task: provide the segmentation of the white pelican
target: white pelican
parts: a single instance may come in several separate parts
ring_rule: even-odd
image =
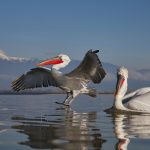
[[[19,91],[21,90],[35,88],[40,87],[44,87],[53,86],[58,87],[63,90],[67,93],[67,97],[62,104],[66,105],[70,105],[74,98],[81,93],[87,94],[90,96],[95,97],[96,95],[96,90],[94,89],[87,88],[87,84],[90,80],[94,83],[99,83],[102,81],[106,74],[98,57],[98,56],[95,54],[99,52],[99,50],[94,50],[96,51],[89,50],[86,54],[83,60],[78,67],[74,69],[74,70],[67,74],[62,74],[59,70],[58,72],[59,69],[64,67],[69,64],[70,60],[70,59],[67,55],[61,54],[57,56],[52,59],[49,59],[38,64],[37,65],[38,67],[32,69],[25,74],[24,74],[14,81],[12,83],[12,89],[15,91]],[[46,65],[52,65],[51,69],[41,66],[45,66]]]
[[[118,70],[117,75],[117,80],[115,96],[114,104],[113,108],[117,109],[118,110],[122,110],[136,112],[141,112],[150,113],[150,87],[142,88],[130,93],[126,95],[125,95],[127,91],[127,86],[128,86],[127,82],[128,76],[128,70],[124,67],[122,67]]]

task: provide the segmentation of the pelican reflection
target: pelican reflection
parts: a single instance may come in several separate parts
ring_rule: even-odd
[[[82,113],[78,113],[74,111],[69,109],[65,110],[57,110],[55,114],[49,115],[44,115],[41,119],[41,117],[30,118],[24,117],[15,116],[11,118],[19,125],[15,125],[11,127],[17,129],[17,132],[20,132],[28,136],[28,139],[25,141],[20,141],[20,144],[26,145],[31,147],[34,148],[46,149],[47,148],[53,148],[73,150],[78,150],[76,149],[84,150],[88,150],[89,148],[96,149],[101,149],[102,145],[105,141],[106,140],[103,140],[100,133],[100,129],[97,129],[95,126],[96,112]]]
[[[114,121],[114,130],[115,134],[118,139],[118,143],[116,145],[116,149],[119,150],[127,150],[128,148],[129,143],[133,142],[132,141],[132,138],[149,139],[150,139],[150,115],[139,114],[137,115],[121,114],[117,113],[119,114],[115,114],[113,119]]]

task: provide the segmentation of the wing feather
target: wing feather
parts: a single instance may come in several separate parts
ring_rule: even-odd
[[[102,66],[101,62],[98,57],[96,53],[99,51],[97,50],[95,51],[89,50],[86,54],[83,60],[78,67],[74,69],[74,70],[67,74],[65,75],[71,77],[81,78],[88,81],[92,80],[94,84],[95,83],[100,83],[102,81],[106,74],[105,71]]]
[[[30,71],[25,74],[24,74],[14,81],[12,83],[12,88],[14,91],[18,91],[26,89],[35,88],[41,87],[56,86],[57,88],[57,85],[52,75],[50,70],[45,68],[39,67],[38,68],[34,68],[30,70]]]

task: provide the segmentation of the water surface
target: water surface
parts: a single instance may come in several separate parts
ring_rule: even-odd
[[[138,114],[122,114],[124,113],[113,114],[104,112],[104,110],[112,106],[113,100],[113,95],[100,95],[95,99],[91,98],[87,96],[78,96],[69,108],[55,104],[55,100],[61,102],[66,96],[62,94],[48,94],[46,95],[1,95],[0,100],[0,149],[28,150],[35,149],[72,150],[91,150],[126,149],[130,150],[134,149],[139,150],[149,150],[150,144],[150,115]]]

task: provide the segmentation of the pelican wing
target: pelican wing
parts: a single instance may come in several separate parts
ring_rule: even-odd
[[[102,66],[101,62],[98,57],[96,53],[100,51],[96,50],[94,51],[90,50],[86,53],[86,54],[83,60],[79,66],[71,72],[65,75],[71,77],[81,78],[87,81],[88,81],[92,80],[94,84],[95,83],[100,83],[102,81],[106,74],[105,71]]]
[[[149,95],[150,91],[150,88],[148,87],[144,87],[146,88],[141,88],[133,92],[126,94],[123,98],[123,104],[125,104],[132,100],[132,99],[140,96],[145,95],[148,93]]]
[[[12,83],[12,89],[16,91],[20,91],[21,90],[33,88],[44,87],[53,86],[57,86],[57,85],[53,77],[52,78],[51,70],[44,68],[38,67],[40,68],[34,68],[30,70],[30,71],[25,74],[24,74],[14,81]]]

